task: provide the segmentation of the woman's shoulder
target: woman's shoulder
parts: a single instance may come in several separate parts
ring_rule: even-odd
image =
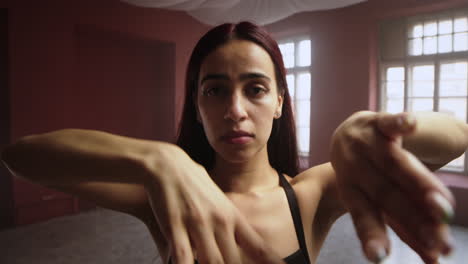
[[[330,162],[324,163],[307,169],[303,171],[291,179],[291,185],[293,185],[295,189],[298,188],[300,189],[305,188],[309,189],[313,186],[322,190],[326,190],[329,187],[334,184],[335,180],[335,173],[332,166]]]
[[[327,225],[327,226],[332,223],[345,212],[340,199],[339,198],[336,183],[336,175],[331,163],[325,163],[310,168],[304,171],[292,178],[291,183],[297,195],[300,202],[302,201],[302,207],[306,207],[306,210],[310,210],[311,207],[314,208],[313,213],[313,218],[315,223],[319,223],[320,226]]]

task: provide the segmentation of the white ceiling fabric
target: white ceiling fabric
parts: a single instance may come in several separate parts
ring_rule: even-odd
[[[363,2],[368,0],[120,0],[136,6],[152,8],[160,8],[174,10],[184,11],[201,22],[210,25],[217,25],[226,22],[237,22],[245,20],[251,21],[261,25],[269,24],[280,20],[297,13],[307,11],[325,10],[339,8]]]

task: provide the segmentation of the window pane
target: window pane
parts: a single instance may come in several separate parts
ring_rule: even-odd
[[[454,51],[464,51],[468,49],[468,34],[466,33],[458,33],[454,35]]]
[[[309,40],[303,40],[298,43],[298,65],[301,66],[310,66],[311,64],[311,41]]]
[[[463,154],[463,155],[454,160],[447,164],[444,168],[447,169],[457,171],[463,171],[464,167],[465,159],[465,154]]]
[[[290,94],[291,100],[294,100],[295,90],[295,76],[292,74],[288,74],[287,76],[286,74],[286,79],[288,87],[289,92]]]
[[[432,81],[413,81],[409,88],[409,96],[412,97],[433,97],[434,95],[434,82]]]
[[[468,71],[468,63],[466,62],[458,62],[456,63],[447,63],[441,64],[441,68],[440,72],[441,76],[440,75],[441,80],[463,80],[467,79]]]
[[[447,81],[441,81],[440,84],[440,96],[467,96],[467,81],[465,80],[449,80]]]
[[[311,91],[311,77],[310,73],[302,73],[297,75],[297,91],[296,100],[306,99],[310,99]]]
[[[410,36],[410,37],[415,38],[419,38],[423,36],[423,28],[422,24],[418,24],[414,26],[413,27],[411,31]]]
[[[464,98],[440,98],[439,105],[439,112],[445,113],[455,117],[465,122],[467,121],[467,115],[466,117],[467,111],[467,101],[466,97]]]
[[[444,35],[438,37],[438,52],[441,53],[451,52],[452,50],[453,43],[452,42],[452,35]]]
[[[410,40],[409,47],[409,54],[415,56],[422,55],[422,46],[423,48],[422,42],[422,38],[418,38]]]
[[[297,118],[296,123],[298,127],[301,126],[309,126],[310,122],[310,101],[306,100],[299,100],[301,101],[296,101],[296,108]]]
[[[290,68],[294,67],[295,63],[295,54],[294,43],[290,42],[288,43],[280,44],[279,47],[283,57],[284,63],[286,68]]]
[[[404,67],[393,67],[387,69],[387,73],[386,80],[389,81],[402,81],[405,79],[404,72]]]
[[[409,112],[424,111],[433,111],[433,99],[419,98],[409,98],[408,101],[408,110]]]
[[[439,92],[440,96],[467,96],[468,94],[467,82],[468,72],[468,62],[458,62],[456,63],[449,63],[441,64],[440,73],[440,87]]]
[[[435,54],[437,51],[437,37],[427,37],[425,38],[424,39],[424,45],[423,43],[424,50],[424,54]]]
[[[424,28],[424,36],[433,36],[437,35],[437,23],[434,21],[429,22],[425,23]]]
[[[410,97],[417,96],[428,97],[432,97],[434,94],[434,65],[423,65],[421,66],[414,66],[412,69],[412,78],[409,87],[408,93]]]
[[[387,94],[387,98],[403,98],[404,96],[404,82],[402,81],[394,81],[390,82],[387,82],[387,88],[386,90]]]
[[[453,25],[452,20],[444,20],[439,22],[439,34],[448,34],[452,33],[453,29]]]
[[[403,98],[399,99],[388,99],[386,102],[386,108],[384,111],[391,113],[399,113],[404,111],[404,102]]]
[[[299,136],[298,140],[299,144],[299,151],[303,153],[309,153],[309,146],[310,132],[310,128],[308,127],[300,127],[299,129],[298,127]]]
[[[463,32],[468,30],[468,20],[465,16],[465,18],[459,18],[455,19],[454,26],[454,31],[457,32]]]
[[[434,66],[432,65],[424,65],[420,66],[415,66],[413,67],[412,76],[412,80],[428,80],[433,81],[434,79]]]

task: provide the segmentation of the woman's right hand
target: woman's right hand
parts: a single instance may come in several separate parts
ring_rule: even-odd
[[[153,166],[149,167],[150,174],[145,185],[154,216],[158,222],[159,226],[167,241],[170,249],[169,254],[174,264],[192,264],[195,258],[201,263],[283,263],[282,259],[272,251],[250,225],[235,206],[217,186],[203,167],[194,161],[179,147],[171,144],[161,143],[158,153],[157,162],[153,162]]]

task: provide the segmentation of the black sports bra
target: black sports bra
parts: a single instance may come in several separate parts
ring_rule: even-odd
[[[310,264],[310,260],[306,244],[300,211],[296,196],[294,190],[290,184],[287,180],[282,174],[278,172],[280,183],[284,190],[286,194],[290,210],[295,228],[296,234],[299,244],[299,249],[295,252],[283,259],[288,264]],[[196,260],[194,264],[199,264]],[[172,263],[170,259],[168,264]]]

